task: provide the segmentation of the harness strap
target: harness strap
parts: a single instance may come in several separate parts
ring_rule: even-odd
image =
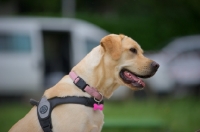
[[[54,107],[58,106],[56,105],[72,103],[73,104],[79,104],[84,105],[88,107],[93,107],[96,102],[93,98],[81,97],[71,96],[67,96],[69,97],[57,97],[49,99],[46,99],[46,97],[42,97],[40,101],[41,102],[35,101],[37,100],[30,99],[30,103],[37,106],[37,114],[39,121],[40,124],[44,132],[52,132],[52,128],[53,128],[51,120],[51,113]],[[102,101],[98,103],[101,104],[105,103]]]

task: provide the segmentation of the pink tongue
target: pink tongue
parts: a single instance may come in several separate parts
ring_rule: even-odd
[[[140,82],[138,83],[144,87],[145,87],[145,84],[142,79],[139,78],[127,71],[126,72],[125,70],[124,75],[131,80],[134,80],[136,82]]]
[[[139,78],[127,71],[125,71],[124,74],[126,77],[132,80],[137,81],[139,80]]]

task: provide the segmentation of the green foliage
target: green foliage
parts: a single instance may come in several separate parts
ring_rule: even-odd
[[[44,15],[49,13],[50,12],[54,14],[55,14],[56,11],[57,13],[61,12],[61,1],[59,0],[41,0],[43,1],[39,0],[30,1],[26,0],[19,0],[18,2],[19,6],[20,10],[19,8],[21,14],[34,13],[40,13]]]
[[[166,45],[168,41],[176,37],[197,34],[199,34],[200,30],[200,9],[198,5],[200,5],[200,1],[196,1],[194,0],[190,1],[184,0],[180,0],[172,1],[174,0],[164,1],[159,1],[155,0],[151,1],[145,0],[142,1],[136,0],[119,1],[117,2],[113,0],[105,5],[105,0],[102,2],[93,2],[94,7],[88,7],[87,9],[83,9],[85,6],[81,7],[81,12],[77,12],[77,17],[91,22],[96,24],[112,33],[122,33],[132,37],[134,39],[140,43],[145,50],[157,50]],[[98,4],[99,8],[93,9],[95,6],[96,8]]]

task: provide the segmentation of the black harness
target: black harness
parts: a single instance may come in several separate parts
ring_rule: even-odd
[[[56,97],[49,99],[43,96],[39,102],[33,99],[30,99],[30,103],[33,105],[37,106],[37,114],[40,125],[44,132],[52,132],[52,128],[53,128],[51,120],[51,113],[54,107],[61,104],[69,104],[67,103],[73,104],[77,104],[84,105],[88,107],[93,107],[95,103],[102,104],[104,103],[102,99],[102,101],[98,101],[94,98],[80,97],[73,96],[61,97]],[[80,79],[79,83],[75,85],[81,89],[83,89],[86,85],[85,81],[82,79]]]
[[[51,121],[51,113],[54,107],[58,106],[57,105],[70,103],[73,104],[79,104],[84,105],[88,107],[93,107],[93,106],[96,102],[93,98],[81,97],[71,96],[67,96],[69,97],[57,97],[49,99],[46,99],[46,97],[41,97],[43,98],[39,101],[41,102],[35,101],[37,100],[30,99],[30,103],[37,106],[37,114],[39,121],[40,124],[44,132],[52,132],[52,128],[53,128]],[[103,104],[103,101],[101,101],[100,104]]]

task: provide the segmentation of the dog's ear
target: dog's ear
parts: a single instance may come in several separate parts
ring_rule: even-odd
[[[124,35],[119,35],[111,34],[109,35],[108,35],[101,39],[100,44],[101,42],[101,46],[105,49],[104,50],[110,54],[113,60],[118,60],[120,58],[122,51],[121,47],[122,41],[122,40],[124,37]]]

